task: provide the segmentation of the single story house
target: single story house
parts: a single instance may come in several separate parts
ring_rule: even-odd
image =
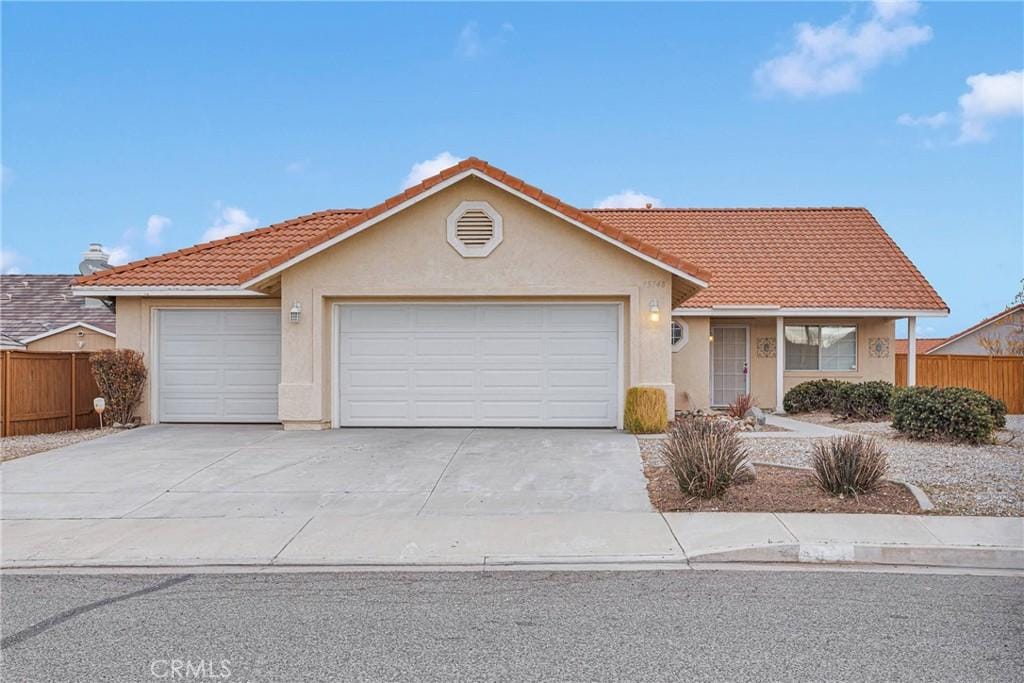
[[[923,354],[978,355],[982,356],[995,355],[1024,355],[1024,304],[1016,304],[965,329],[948,337],[939,339],[918,339],[916,347],[918,353]],[[907,340],[897,340],[897,353],[907,353]]]
[[[116,318],[113,309],[98,299],[83,299],[72,294],[71,286],[76,276],[69,274],[2,274],[0,278],[0,348],[7,350],[40,351],[46,352],[63,351],[92,351],[115,347]]]
[[[118,346],[143,351],[150,368],[150,384],[141,414],[148,422],[281,422],[287,430],[356,426],[621,426],[624,395],[629,386],[653,386],[665,390],[670,410],[724,405],[750,391],[762,407],[781,410],[783,390],[814,377],[894,380],[894,320],[948,315],[948,307],[867,210],[859,208],[787,209],[578,209],[477,158],[469,158],[369,209],[328,210],[78,278],[76,294],[116,300]]]

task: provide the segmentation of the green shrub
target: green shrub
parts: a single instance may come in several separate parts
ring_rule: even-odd
[[[849,383],[838,380],[828,379],[819,379],[802,383],[789,390],[784,396],[783,405],[785,411],[789,413],[798,413],[831,410],[836,394],[840,387]]]
[[[812,458],[813,476],[818,486],[826,492],[836,496],[855,495],[868,492],[877,487],[887,472],[887,458],[883,450],[874,440],[857,435],[851,435],[815,443]]]
[[[669,430],[667,439],[661,446],[661,456],[683,492],[703,498],[720,497],[731,485],[753,479],[753,470],[749,463],[745,447],[735,428],[727,422],[696,416],[678,419]]]
[[[845,383],[837,388],[831,408],[833,415],[839,418],[857,420],[877,420],[887,417],[890,412],[890,404],[894,388],[891,383],[883,381],[871,381],[860,383]]]
[[[128,349],[106,349],[91,354],[90,359],[92,373],[102,396],[106,402],[106,414],[111,423],[130,424],[134,419],[134,411],[141,399],[147,376],[142,353]]]
[[[667,422],[667,402],[665,393],[662,389],[653,387],[633,387],[627,390],[624,413],[624,428],[631,433],[640,434],[659,433],[664,432]]]
[[[979,391],[958,387],[941,388],[927,387],[907,387],[896,390],[891,405],[894,428],[915,439],[942,438],[976,444],[991,441],[993,433],[1000,423],[1005,424],[1005,405]]]

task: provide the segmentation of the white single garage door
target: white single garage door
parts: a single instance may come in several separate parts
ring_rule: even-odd
[[[278,422],[278,388],[280,373],[280,312],[276,309],[253,309],[182,309],[158,311],[157,375],[158,419],[162,422]]]
[[[530,426],[615,427],[618,421],[620,307],[615,304],[350,304],[336,307],[338,351],[338,422],[343,426]]]

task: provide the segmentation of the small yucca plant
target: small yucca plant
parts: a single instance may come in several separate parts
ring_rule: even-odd
[[[741,439],[732,425],[722,421],[697,417],[679,419],[669,431],[667,440],[661,445],[661,456],[683,492],[703,498],[720,497],[730,486],[753,478],[753,469],[748,461],[747,452]]]
[[[737,397],[734,403],[728,404],[727,412],[730,417],[739,419],[743,419],[748,411],[756,405],[756,403],[750,394],[742,394]]]
[[[624,413],[624,428],[631,433],[640,434],[660,433],[664,431],[667,423],[667,402],[665,393],[662,389],[653,387],[632,387],[627,392]]]
[[[879,484],[887,472],[887,456],[875,440],[858,435],[850,435],[815,443],[812,456],[813,474],[816,483],[823,491],[837,496],[856,495],[874,490]]]

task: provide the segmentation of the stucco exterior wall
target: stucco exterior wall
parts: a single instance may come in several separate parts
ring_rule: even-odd
[[[282,272],[281,299],[284,310],[299,302],[305,313],[300,324],[283,324],[282,379],[279,395],[280,415],[287,428],[318,428],[331,424],[333,404],[331,368],[333,303],[355,300],[406,301],[448,301],[499,297],[508,300],[551,301],[581,300],[623,302],[625,313],[623,335],[625,351],[624,386],[653,385],[665,389],[671,404],[674,397],[671,351],[668,343],[672,285],[669,273],[479,179],[469,178]],[[468,200],[486,201],[503,216],[503,242],[486,258],[464,258],[447,242],[446,219],[459,203]],[[649,321],[648,309],[651,298],[659,301],[660,321]]]
[[[29,343],[26,347],[27,351],[44,352],[67,351],[76,352],[80,351],[85,352],[114,348],[116,343],[114,338],[84,327],[79,326]],[[80,330],[83,336],[77,335]],[[77,345],[82,341],[82,346]]]
[[[116,343],[117,348],[128,348],[142,352],[148,368],[152,371],[151,358],[153,347],[153,309],[174,308],[228,308],[261,307],[280,308],[280,300],[271,298],[169,298],[147,297],[118,297],[116,307],[117,338]],[[151,382],[144,393],[142,402],[137,413],[145,424],[152,421],[150,388]]]
[[[776,319],[772,317],[746,318],[726,318],[684,317],[689,326],[689,341],[683,349],[673,354],[673,376],[677,392],[677,408],[708,408],[710,404],[710,328],[716,324],[747,326],[750,346],[749,352],[750,394],[761,408],[776,409],[776,356],[758,353],[758,339],[774,339],[776,334]],[[848,372],[798,371],[784,371],[784,392],[803,382],[820,378],[831,378],[854,382],[878,380],[895,382],[895,353],[892,348],[895,335],[895,320],[886,318],[786,318],[785,323],[792,324],[853,325],[857,326],[857,370]],[[885,339],[888,347],[888,354],[878,358],[869,351],[872,339]]]

